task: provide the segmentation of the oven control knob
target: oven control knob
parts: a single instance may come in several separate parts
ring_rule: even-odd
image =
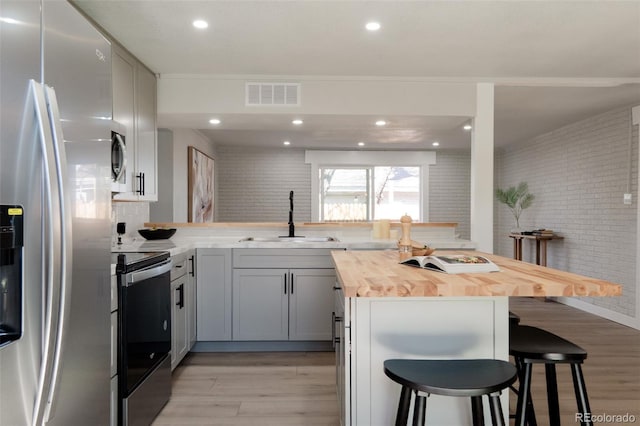
[[[168,327],[168,323],[166,319],[163,323],[163,327],[164,331],[166,331]]]
[[[155,353],[150,353],[149,358],[152,359],[155,357]]]

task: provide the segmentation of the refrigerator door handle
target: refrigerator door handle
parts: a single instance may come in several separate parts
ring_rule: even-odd
[[[67,173],[67,167],[66,154],[58,104],[54,88],[45,85],[45,96],[52,135],[53,149],[55,155],[56,173],[58,188],[58,211],[59,216],[54,218],[60,222],[59,247],[60,257],[60,303],[58,313],[59,317],[57,331],[56,345],[54,353],[53,368],[45,412],[45,423],[54,417],[61,370],[61,361],[68,328],[67,324],[70,313],[72,283],[71,279],[72,263],[72,223],[70,201],[66,191]]]
[[[60,199],[53,141],[47,110],[45,93],[43,85],[30,79],[29,88],[30,101],[34,111],[27,111],[27,114],[35,113],[43,159],[43,196],[44,208],[43,215],[44,221],[43,250],[45,257],[44,267],[46,299],[45,303],[42,360],[40,367],[33,417],[33,425],[39,425],[43,423],[46,398],[49,394],[53,369],[54,353],[56,349],[56,344],[60,303],[60,281],[61,267],[60,252],[57,248],[55,242],[60,240],[60,222],[54,219],[55,212],[59,211],[58,203]]]

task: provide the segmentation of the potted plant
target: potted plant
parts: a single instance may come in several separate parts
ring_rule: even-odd
[[[524,209],[530,207],[535,197],[533,194],[529,193],[527,182],[520,182],[517,187],[510,187],[505,190],[497,188],[495,193],[498,201],[508,206],[514,216],[516,225],[516,229],[512,230],[513,233],[520,233],[519,219]]]

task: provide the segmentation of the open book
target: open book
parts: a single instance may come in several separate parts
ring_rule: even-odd
[[[400,263],[412,266],[444,272],[451,274],[462,273],[491,272],[500,271],[497,265],[486,258],[481,256],[457,255],[433,255],[429,256],[416,256],[405,260]]]

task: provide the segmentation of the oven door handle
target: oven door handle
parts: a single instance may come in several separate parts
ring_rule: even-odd
[[[161,275],[170,271],[172,267],[172,263],[171,260],[168,260],[163,263],[159,265],[155,265],[146,269],[141,270],[137,271],[127,274],[125,286],[129,287],[139,282]]]

